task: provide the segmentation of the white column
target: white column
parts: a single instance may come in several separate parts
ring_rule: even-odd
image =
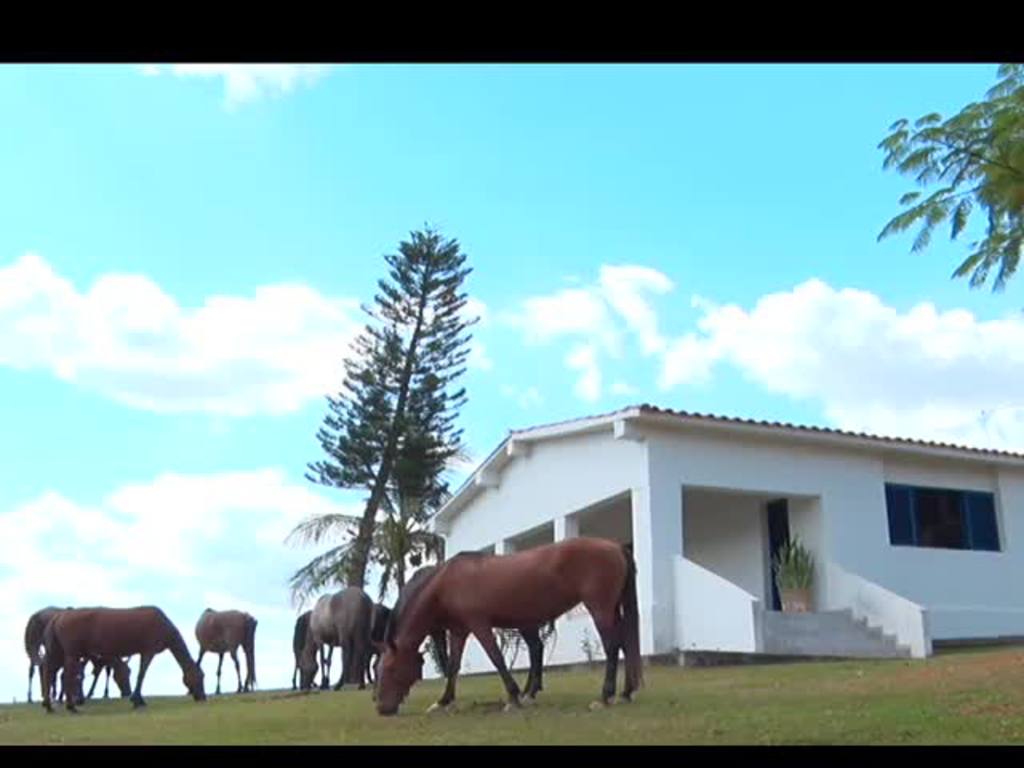
[[[579,536],[579,524],[578,517],[574,514],[563,516],[554,519],[554,534],[553,538],[555,542]]]
[[[650,484],[632,489],[631,495],[634,556],[637,568],[637,589],[641,620],[640,641],[642,655],[673,652],[676,648],[675,627],[675,558],[683,554],[683,519],[682,486],[677,482],[666,479],[659,482],[653,475],[649,475]]]
[[[515,549],[511,541],[507,539],[499,539],[495,544],[495,555],[503,555],[510,554],[515,551]]]

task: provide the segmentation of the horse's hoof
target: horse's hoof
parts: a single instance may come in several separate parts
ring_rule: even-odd
[[[528,696],[521,700],[521,706],[526,707],[531,707],[536,704],[536,700],[532,696]]]
[[[601,701],[593,701],[589,706],[590,711],[598,711],[606,709],[608,705],[607,702]]]
[[[502,712],[509,713],[514,712],[520,709],[522,705],[519,701],[514,702],[510,701],[505,704]]]

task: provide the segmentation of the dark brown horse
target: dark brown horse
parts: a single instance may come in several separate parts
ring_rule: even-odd
[[[293,651],[295,663],[292,682],[292,690],[297,690],[297,680],[300,670],[300,660],[302,652],[306,642],[306,636],[309,629],[309,624],[311,611],[306,611],[299,616],[296,620],[293,635]]]
[[[448,707],[455,698],[455,685],[465,641],[472,632],[500,674],[509,698],[505,709],[520,706],[520,689],[506,667],[493,632],[494,627],[524,630],[552,621],[582,602],[593,619],[606,653],[606,671],[599,704],[606,706],[615,693],[619,651],[625,654],[625,683],[621,696],[627,702],[643,680],[634,564],[630,549],[612,541],[594,538],[575,538],[505,556],[460,554],[445,563],[395,610],[387,627],[384,652],[379,665],[376,705],[379,714],[394,715],[411,688],[422,676],[423,658],[418,649],[427,635],[440,628],[450,632],[449,665],[446,688],[436,706]]]
[[[392,613],[391,609],[382,603],[374,603],[371,617],[371,649],[367,659],[367,678],[371,684],[376,684],[376,664],[379,660],[385,634],[386,627]]]
[[[28,702],[32,703],[32,681],[35,668],[39,666],[41,675],[42,656],[40,652],[43,644],[43,635],[46,627],[53,617],[63,610],[70,610],[70,608],[64,609],[54,606],[50,606],[37,611],[30,616],[26,625],[24,636],[24,646],[30,662],[28,677],[28,692],[27,696]]]
[[[359,689],[365,689],[366,669],[371,648],[371,635],[372,601],[364,591],[356,587],[350,587],[331,595],[321,596],[312,610],[306,639],[300,658],[300,688],[305,691],[312,687],[317,667],[317,650],[321,652],[324,645],[341,647],[343,668],[335,690],[340,690],[345,682],[355,683]]]
[[[103,698],[109,699],[109,684],[112,673],[123,699],[131,696],[130,671],[128,665],[123,659],[116,657],[107,658],[101,657],[93,657],[88,660],[93,664],[93,679],[89,693],[83,698],[92,699],[101,672],[106,671],[106,677]],[[84,663],[82,667],[84,674]]]
[[[218,654],[217,680],[216,695],[221,694],[221,673],[224,654],[228,653],[234,663],[238,684],[237,692],[252,691],[255,685],[255,652],[254,643],[257,620],[248,613],[235,610],[218,611],[208,608],[201,615],[196,625],[195,632],[199,644],[200,652],[196,663],[201,666],[203,656],[207,651]],[[244,685],[236,652],[240,645],[246,655],[247,673]]]
[[[377,663],[373,665],[373,681],[376,685],[379,676],[378,670],[388,624],[393,613],[402,609],[410,596],[418,592],[424,582],[433,576],[439,570],[440,565],[430,565],[418,569],[403,587],[393,610],[381,604],[375,604],[371,636]],[[543,687],[543,644],[538,626],[518,630],[528,649],[530,665],[528,676],[523,692],[529,702],[533,702]],[[447,631],[436,628],[429,633],[438,657],[440,675],[447,678],[449,660]],[[547,625],[553,629],[554,620]],[[437,706],[433,704],[429,711],[433,711]],[[469,556],[476,553],[464,553]]]
[[[76,704],[81,705],[92,698],[101,672],[106,670],[107,676],[104,698],[109,698],[109,681],[112,672],[123,699],[131,696],[130,669],[125,661],[116,657],[106,657],[92,656],[80,660],[79,672],[75,688]],[[54,683],[51,687],[51,697],[57,701],[63,701],[67,693],[64,689],[62,681],[60,690],[53,690],[56,684],[57,672],[63,669],[63,659],[53,659],[53,677]],[[85,666],[91,663],[93,667],[93,681],[88,695],[83,694],[84,688]]]
[[[46,627],[43,640],[46,654],[43,660],[42,691],[44,708],[51,713],[50,691],[58,663],[63,663],[64,690],[74,690],[82,658],[97,656],[108,658],[121,658],[139,654],[140,662],[136,686],[131,698],[134,707],[146,706],[142,694],[142,686],[146,672],[154,656],[168,649],[182,670],[184,685],[196,701],[206,700],[202,671],[192,658],[180,633],[161,609],[151,606],[125,609],[101,608],[76,609],[60,612]],[[67,695],[65,705],[70,712],[76,711],[75,695]]]

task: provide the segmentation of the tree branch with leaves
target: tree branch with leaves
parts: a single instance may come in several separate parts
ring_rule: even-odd
[[[891,219],[877,236],[881,240],[919,225],[911,250],[916,253],[928,247],[936,227],[948,221],[952,241],[964,232],[973,213],[982,211],[987,222],[984,237],[970,244],[970,253],[953,272],[954,279],[970,276],[970,287],[982,287],[994,269],[993,290],[1001,291],[1018,269],[1024,237],[1024,64],[1004,64],[998,70],[999,82],[988,92],[985,100],[965,106],[957,115],[945,120],[935,112],[912,123],[903,118],[890,126],[890,134],[877,146],[885,152],[883,167],[913,177],[920,187],[940,186],[925,197],[923,191],[912,191],[900,197],[899,204],[908,208]]]

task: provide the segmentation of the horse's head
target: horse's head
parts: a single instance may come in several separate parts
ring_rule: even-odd
[[[375,697],[377,710],[380,715],[395,715],[414,684],[422,679],[423,655],[417,651],[398,647],[392,643],[387,643],[376,665],[376,682]]]
[[[300,673],[299,678],[299,684],[300,690],[310,690],[313,686],[315,676],[318,670],[316,647],[312,642],[307,642],[299,656],[298,665]]]
[[[183,675],[183,682],[191,695],[197,702],[206,700],[206,696],[204,686],[204,674],[201,669],[197,664],[191,664],[186,669]]]
[[[114,675],[115,682],[121,692],[122,698],[126,698],[130,697],[132,692],[130,680],[130,667],[125,663],[114,665]]]

